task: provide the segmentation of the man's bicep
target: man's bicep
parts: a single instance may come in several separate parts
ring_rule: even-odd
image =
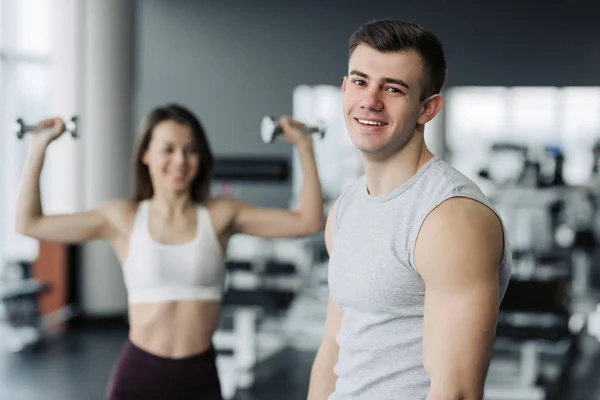
[[[432,381],[432,387],[444,392],[455,390],[472,392],[482,388],[490,359],[497,321],[498,307],[497,283],[493,278],[489,277],[460,288],[447,285],[431,285],[426,289],[423,336],[423,354],[424,366]]]
[[[432,381],[432,390],[449,393],[477,395],[482,389],[489,362],[496,329],[499,304],[499,276],[498,271],[503,249],[502,229],[499,221],[493,212],[482,204],[466,199],[453,199],[442,205],[427,218],[419,234],[415,251],[415,266],[425,282],[425,300],[423,342],[423,356],[425,368]]]

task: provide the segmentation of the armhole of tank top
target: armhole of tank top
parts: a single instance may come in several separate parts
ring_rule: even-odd
[[[490,204],[486,204],[484,201],[466,193],[460,193],[453,191],[451,194],[443,198],[436,203],[425,213],[420,217],[415,226],[414,233],[412,231],[409,243],[410,248],[409,251],[410,256],[409,259],[409,266],[416,274],[420,275],[416,268],[414,257],[416,242],[423,224],[425,220],[431,213],[434,210],[446,201],[455,198],[467,198],[476,201],[489,208],[497,217],[501,225],[503,239],[502,256],[500,263],[501,264],[505,262],[507,241],[505,227],[502,219],[497,210],[494,209]]]
[[[419,276],[421,276],[417,270],[415,260],[414,258],[417,240],[420,233],[422,227],[427,217],[438,207],[443,203],[448,200],[452,198],[459,197],[469,197],[452,192],[452,194],[446,196],[436,202],[433,206],[429,207],[427,211],[419,215],[418,219],[415,224],[410,234],[409,245],[409,266],[412,271]]]
[[[132,237],[137,236],[141,234],[149,234],[146,229],[148,222],[147,220],[148,216],[147,205],[147,201],[143,200],[138,203],[138,208],[135,216],[134,223],[132,231]]]
[[[336,235],[339,228],[339,214],[340,206],[344,197],[347,191],[343,191],[338,197],[335,202],[335,207],[333,210],[332,220],[333,222],[333,229],[331,229],[331,237],[332,249],[334,244]]]
[[[355,189],[355,185],[360,185],[361,181],[362,181],[363,177],[359,177],[359,178],[346,188],[342,191],[336,200],[332,218],[333,222],[333,229],[331,230],[332,240],[332,248],[335,241],[335,237],[339,229],[339,222],[340,210],[343,205],[343,201],[348,194],[351,190]]]
[[[209,239],[216,248],[222,258],[223,256],[223,250],[220,242],[217,236],[211,216],[209,211],[207,207],[200,205],[198,207],[198,216],[199,228],[198,237],[201,237],[201,235],[205,235],[209,236]]]
[[[197,205],[196,210],[196,237],[195,235],[196,240],[200,239],[204,235],[209,234],[208,230],[210,221],[209,217],[205,214],[207,214],[207,212],[202,205]]]
[[[144,200],[140,205],[139,212],[139,222],[142,227],[142,228],[146,228],[149,224],[149,202],[148,200]]]
[[[508,241],[506,229],[503,219],[499,212],[494,206],[489,199],[484,200],[474,195],[470,195],[467,193],[455,193],[453,197],[459,197],[468,198],[474,201],[478,202],[489,209],[495,215],[499,222],[502,233],[502,257],[500,261],[499,265],[501,265],[507,261],[506,258],[507,254],[506,249],[508,245]]]
[[[479,199],[473,197],[469,197],[474,200],[479,202],[490,209],[494,214],[500,223],[500,227],[502,232],[502,257],[499,265],[501,265],[508,261],[506,256],[509,255],[506,250],[510,245],[508,241],[508,238],[504,221],[498,210],[494,206],[491,201],[492,200],[487,199],[489,204]]]
[[[145,201],[143,200],[137,203],[138,204],[134,219],[133,225],[131,231],[128,247],[128,254],[122,265],[123,269],[127,265],[132,257],[133,253],[135,253],[136,243],[140,238],[142,236],[148,235],[150,233],[144,232],[145,228],[144,221],[144,215],[146,214]]]

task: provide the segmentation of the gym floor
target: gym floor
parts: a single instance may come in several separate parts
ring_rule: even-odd
[[[61,337],[51,338],[48,344],[37,349],[17,354],[0,352],[0,400],[79,400],[83,399],[102,400],[110,372],[126,337],[126,326],[112,326],[106,327],[80,328]],[[258,384],[251,390],[238,395],[235,400],[305,400],[311,366],[315,353],[293,351],[287,363],[289,367],[283,369],[266,382]],[[553,397],[558,400],[597,400],[600,396],[600,380],[597,375],[600,368],[600,345],[593,343],[586,345],[585,356],[577,360],[571,369],[566,383],[560,393]]]

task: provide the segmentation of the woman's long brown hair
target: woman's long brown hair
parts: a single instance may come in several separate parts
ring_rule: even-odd
[[[143,162],[143,157],[149,146],[154,128],[161,122],[171,120],[185,125],[190,128],[196,145],[200,154],[200,164],[198,173],[190,186],[190,196],[195,203],[204,203],[210,198],[213,166],[213,156],[203,126],[197,117],[189,110],[182,106],[175,104],[169,104],[154,109],[146,116],[140,125],[138,133],[135,154],[134,177],[134,201],[139,202],[150,198],[155,194],[148,168]]]

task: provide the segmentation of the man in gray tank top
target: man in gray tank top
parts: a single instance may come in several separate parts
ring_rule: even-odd
[[[432,33],[417,25],[400,21],[381,20],[370,22],[357,30],[350,39],[349,71],[343,82],[343,108],[346,125],[352,141],[362,155],[365,174],[342,193],[330,211],[325,231],[327,248],[330,254],[329,273],[330,294],[324,336],[313,365],[308,393],[309,400],[388,400],[482,399],[495,334],[499,307],[507,287],[511,271],[511,252],[501,219],[490,202],[472,181],[429,151],[424,140],[424,127],[444,105],[440,92],[445,79],[446,67],[442,45]]]

